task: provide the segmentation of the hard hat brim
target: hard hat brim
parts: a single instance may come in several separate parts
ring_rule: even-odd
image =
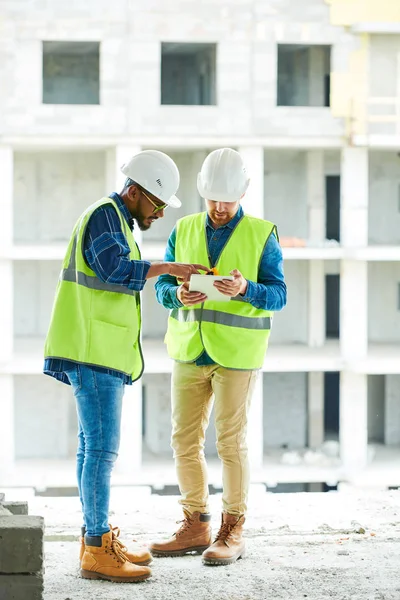
[[[176,197],[178,196],[172,195],[168,201],[166,201],[166,203],[167,205],[173,208],[180,208],[182,204],[180,200]]]
[[[204,199],[216,202],[233,203],[241,200],[244,194],[247,190],[249,182],[249,179],[241,195],[224,194],[213,192],[208,192],[204,187],[202,183],[201,177],[201,173],[198,173],[197,188],[200,196]]]

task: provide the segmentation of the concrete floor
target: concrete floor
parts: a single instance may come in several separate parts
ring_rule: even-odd
[[[46,524],[45,561],[45,600],[86,600],[90,598],[109,600],[135,599],[158,600],[265,600],[269,599],[312,600],[400,600],[400,492],[380,492],[344,487],[343,491],[320,494],[267,494],[260,486],[252,486],[246,527],[247,557],[228,567],[204,567],[199,556],[176,558],[154,559],[152,580],[138,584],[115,584],[82,580],[79,576],[77,539],[80,525],[80,508],[76,498],[30,498],[30,513],[44,515]],[[121,527],[123,541],[131,542],[133,538],[141,542],[164,536],[176,529],[175,521],[181,517],[176,497],[151,496],[148,488],[119,487],[112,490],[110,522]],[[214,530],[218,530],[221,496],[211,496]],[[16,494],[11,490],[6,493],[9,499]]]

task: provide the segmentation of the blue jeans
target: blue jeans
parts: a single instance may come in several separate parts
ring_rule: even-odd
[[[111,471],[117,458],[120,441],[120,433],[122,402],[124,391],[124,383],[122,379],[93,369],[84,365],[75,364],[71,369],[66,370],[66,374],[71,384],[76,401],[79,428],[78,433],[77,466],[77,474],[78,486],[86,531],[89,536],[100,536],[109,531],[109,508]]]

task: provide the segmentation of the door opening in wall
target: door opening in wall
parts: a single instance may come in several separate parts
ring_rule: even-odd
[[[326,213],[326,232],[325,234],[327,239],[331,239],[340,242],[340,175],[334,175],[332,176],[326,176],[325,181],[325,191]]]
[[[161,105],[216,105],[216,44],[208,43],[162,43],[161,50]]]
[[[331,47],[325,45],[278,44],[277,106],[295,106],[326,107],[330,106],[330,79]]]
[[[324,375],[324,436],[325,440],[339,440],[339,410],[340,388],[340,372],[326,372]]]
[[[340,334],[340,274],[329,274],[325,276],[325,286],[326,290],[325,297],[325,320],[326,318],[325,331],[326,337],[332,339],[338,339]]]

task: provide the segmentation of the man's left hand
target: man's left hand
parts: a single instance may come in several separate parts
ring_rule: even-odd
[[[221,293],[230,297],[234,297],[239,294],[243,295],[246,293],[248,282],[242,275],[239,270],[235,269],[229,273],[234,277],[233,281],[228,280],[216,281],[215,280],[214,285]]]

